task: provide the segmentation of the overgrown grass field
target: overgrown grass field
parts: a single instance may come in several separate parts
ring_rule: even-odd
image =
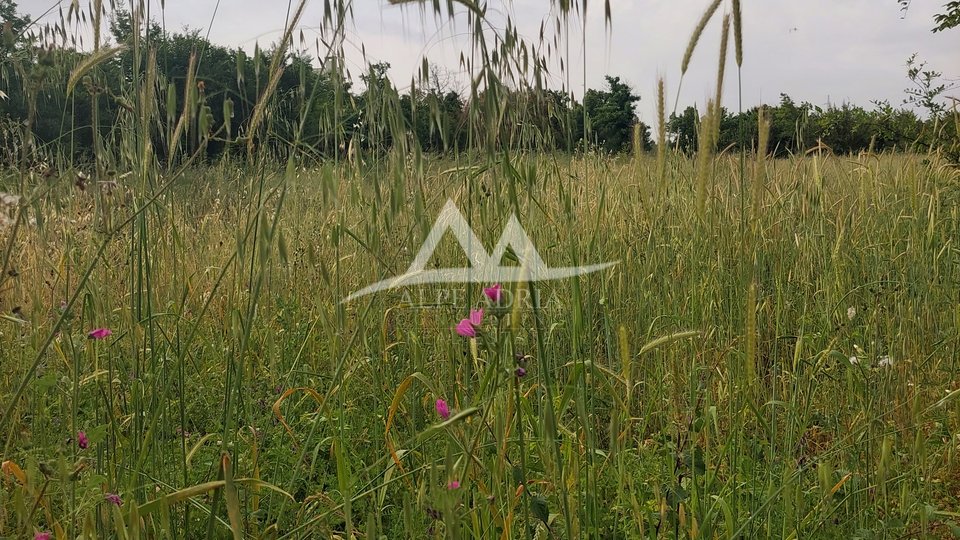
[[[959,481],[957,466],[960,218],[956,175],[921,156],[844,158],[815,153],[798,159],[746,162],[743,185],[739,157],[719,157],[701,209],[694,161],[669,156],[663,184],[654,160],[524,155],[485,164],[429,159],[279,170],[251,170],[228,163],[187,172],[165,186],[77,189],[72,174],[30,181],[38,187],[15,237],[3,286],[0,342],[5,418],[0,531],[13,538],[48,529],[60,537],[266,537],[462,538],[525,537],[944,537],[956,530]],[[341,303],[349,293],[406,269],[447,197],[455,201],[489,251],[514,213],[551,267],[618,261],[611,269],[565,281],[505,284],[504,308],[492,305],[477,286],[451,284],[392,290]],[[431,262],[448,268],[466,264],[462,250],[448,234]],[[474,307],[487,308],[477,338],[463,338],[453,327]],[[449,404],[446,420],[437,413],[438,398]],[[113,334],[93,340],[89,332],[109,328]]]

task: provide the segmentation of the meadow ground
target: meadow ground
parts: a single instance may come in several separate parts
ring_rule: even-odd
[[[947,537],[960,532],[960,437],[960,180],[930,156],[811,155],[756,163],[753,157],[720,156],[708,176],[698,175],[693,160],[671,155],[662,179],[653,159],[529,155],[472,162],[423,158],[264,171],[229,162],[168,175],[131,173],[114,185],[91,182],[79,189],[74,173],[7,175],[0,189],[25,195],[20,222],[0,230],[6,274],[0,283],[0,391],[4,412],[0,535],[20,538],[51,530],[56,537],[168,538],[222,536],[269,538],[638,538],[642,537],[891,538]],[[342,303],[351,292],[406,270],[447,198],[455,201],[489,251],[514,212],[549,266],[619,262],[610,269],[568,280],[505,284],[512,306],[489,306],[479,285],[444,284],[387,291]],[[463,266],[467,259],[449,234],[432,259],[439,266]],[[487,312],[475,340],[459,336],[453,327],[479,305]]]

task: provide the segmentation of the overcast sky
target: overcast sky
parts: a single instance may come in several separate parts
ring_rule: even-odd
[[[914,52],[947,77],[960,79],[960,28],[932,34],[933,16],[946,0],[914,0],[908,12],[902,14],[896,0],[744,0],[744,61],[742,77],[744,107],[778,101],[780,93],[817,104],[852,102],[869,107],[872,99],[887,99],[899,106],[907,86],[905,60]],[[619,75],[642,96],[637,111],[642,120],[653,125],[655,116],[655,87],[658,74],[666,78],[669,110],[677,96],[681,59],[694,26],[709,1],[705,0],[611,0],[613,25],[605,29],[602,0],[592,0],[586,17],[586,78],[588,87],[602,87],[604,74]],[[348,33],[347,55],[353,75],[359,74],[365,62],[389,61],[391,79],[404,88],[421,65],[423,56],[456,72],[461,51],[467,50],[467,42],[459,36],[465,30],[464,19],[438,24],[432,13],[424,15],[414,3],[401,7],[379,0],[354,0],[353,22]],[[256,42],[267,47],[280,38],[287,13],[287,0],[219,0],[176,0],[165,0],[164,21],[167,30],[200,29],[215,43],[252,50]],[[680,104],[702,103],[714,93],[721,21],[720,13],[706,28],[678,96]],[[554,21],[549,0],[488,1],[494,21],[503,21],[508,14],[528,40],[537,42],[541,20]],[[580,37],[581,21],[571,20],[574,36],[568,52],[573,69],[569,80],[576,95],[582,94],[583,49]],[[300,26],[308,43],[313,43],[322,20],[323,0],[309,0]],[[20,10],[37,17],[59,3],[66,12],[70,0],[19,0]],[[737,110],[736,75],[731,46],[723,105]],[[154,15],[161,14],[159,0],[151,0]],[[54,23],[57,9],[46,20]],[[80,1],[85,10],[89,1]]]

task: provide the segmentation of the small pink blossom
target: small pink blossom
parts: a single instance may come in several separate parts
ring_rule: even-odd
[[[436,411],[440,417],[444,420],[448,419],[450,415],[448,404],[441,398],[437,398],[435,405]]]
[[[482,323],[484,313],[484,309],[470,309],[469,318],[463,319],[456,325],[455,330],[457,334],[463,337],[472,338],[476,337],[479,329]]]
[[[42,531],[44,532],[39,532],[35,533],[34,540],[49,540],[53,537],[52,536],[50,532]]]
[[[457,334],[463,337],[471,338],[476,337],[477,334],[476,329],[472,323],[467,319],[463,319],[456,325],[455,330]]]
[[[100,340],[104,339],[112,335],[112,331],[108,328],[98,328],[89,332],[88,337],[89,339]]]
[[[107,493],[104,497],[106,501],[119,507],[123,505],[123,502],[121,498],[118,494],[111,493]]]
[[[77,444],[80,449],[84,449],[88,448],[89,443],[88,438],[84,431],[78,431],[76,439],[77,440]]]
[[[447,489],[450,490],[454,490],[459,489],[461,484],[458,480],[451,480],[447,485]]]
[[[502,286],[499,282],[489,287],[484,288],[483,292],[490,301],[494,303],[499,303],[503,296]]]

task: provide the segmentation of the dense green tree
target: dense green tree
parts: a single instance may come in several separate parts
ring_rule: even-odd
[[[392,146],[396,141],[406,142],[408,129],[404,117],[395,113],[401,111],[399,93],[388,77],[389,63],[381,62],[368,65],[366,73],[360,76],[364,88],[358,97],[360,113],[353,126],[355,130],[354,143],[376,151],[382,151]]]
[[[822,143],[838,153],[854,153],[867,150],[882,151],[911,150],[921,139],[924,122],[908,109],[895,109],[887,102],[877,102],[874,111],[850,104],[821,108],[805,103],[798,105],[784,94],[777,106],[765,106],[767,117],[771,119],[769,151],[781,156],[804,151]],[[758,135],[758,107],[754,107],[736,115],[722,108],[718,148],[753,151]],[[676,148],[686,154],[696,151],[700,117],[695,107],[687,107],[680,115],[672,114],[668,124],[669,139]]]
[[[439,152],[459,149],[465,146],[465,133],[461,122],[464,103],[459,94],[452,90],[445,91],[435,87],[424,90],[415,86],[400,98],[401,109],[408,124],[408,130],[419,143],[423,150]]]
[[[759,107],[753,107],[742,113],[733,114],[724,108],[721,109],[722,115],[718,146],[720,150],[728,149],[753,151],[758,137],[758,121]]]
[[[607,90],[588,89],[584,95],[583,108],[588,127],[587,134],[591,142],[609,152],[620,152],[630,148],[632,140],[634,124],[638,121],[635,113],[636,103],[641,99],[618,77],[606,76]]]
[[[784,155],[791,152],[801,152],[815,144],[815,138],[811,136],[809,128],[809,116],[814,107],[807,103],[796,104],[792,98],[785,94],[781,94],[781,99],[779,105],[770,109],[770,132],[771,150],[776,155]]]
[[[639,150],[644,152],[653,150],[655,146],[651,136],[651,127],[643,122],[638,120],[634,126],[635,131],[634,134],[637,140],[633,141],[639,145]]]
[[[845,103],[839,107],[831,107],[824,110],[818,110],[814,122],[810,123],[814,126],[813,132],[821,142],[831,148],[836,153],[848,154],[857,152],[870,147],[873,124],[867,112],[862,108]]]
[[[870,115],[872,126],[873,142],[875,150],[896,150],[903,151],[911,149],[922,138],[923,122],[914,112],[904,109],[896,109],[887,101],[876,101],[874,110]]]
[[[18,13],[18,6],[16,2],[12,0],[0,0],[0,20],[2,20],[2,40],[0,40],[0,50],[7,53],[15,49],[16,45],[24,39],[24,32],[30,23],[30,19],[25,15]]]
[[[700,116],[695,106],[687,106],[681,114],[672,113],[667,124],[667,129],[671,140],[674,147],[685,153],[691,153],[696,150],[697,145]]]

